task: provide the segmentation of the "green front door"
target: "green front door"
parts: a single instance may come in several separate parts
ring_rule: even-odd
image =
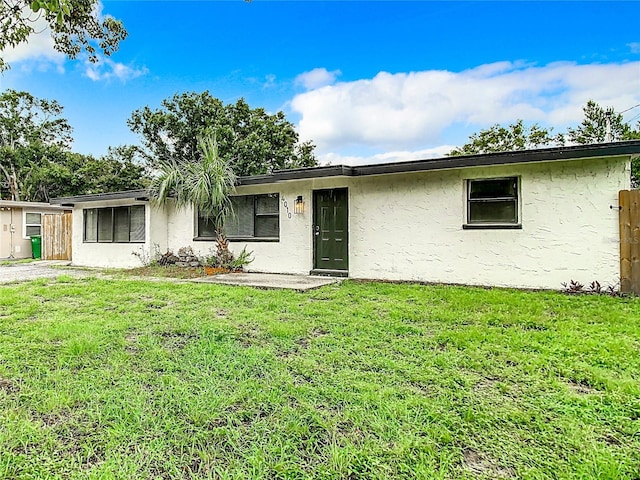
[[[346,188],[321,190],[314,191],[313,202],[314,269],[322,271],[339,271],[346,273],[348,269],[348,192]]]

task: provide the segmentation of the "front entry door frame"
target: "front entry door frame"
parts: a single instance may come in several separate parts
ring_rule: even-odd
[[[348,188],[313,190],[313,222],[312,226],[313,246],[313,269],[311,274],[339,276],[348,276],[349,255],[348,236],[349,215]]]

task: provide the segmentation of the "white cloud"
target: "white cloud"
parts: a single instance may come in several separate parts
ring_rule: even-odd
[[[94,81],[99,81],[116,79],[124,82],[147,74],[149,70],[145,67],[138,68],[114,61],[109,58],[100,56],[98,63],[92,63],[85,59],[85,68],[84,75]]]
[[[275,74],[267,74],[265,77],[265,81],[263,85],[263,88],[270,88],[275,86],[276,84],[276,78],[277,78]]]
[[[388,152],[367,156],[344,155],[333,152],[319,155],[318,160],[321,165],[367,165],[398,162],[424,159],[441,158],[447,155],[447,154],[456,147],[452,145],[443,145],[433,148],[410,151],[398,151]]]
[[[26,41],[13,48],[7,48],[1,52],[3,59],[14,67],[19,66],[20,70],[29,72],[34,70],[41,71],[46,71],[53,65],[59,73],[63,73],[66,56],[54,49],[54,41],[51,35],[51,31],[43,15],[33,13],[29,7],[25,7],[22,15],[32,20],[33,32]],[[116,79],[124,81],[149,73],[146,67],[138,68],[120,63],[104,57],[99,57],[99,61],[96,65],[88,62],[84,53],[84,74],[93,81]],[[100,19],[106,18],[102,15],[103,4],[98,1],[94,6],[95,12]]]
[[[31,69],[34,67],[41,70],[45,64],[52,63],[60,69],[66,57],[54,49],[54,42],[48,25],[43,16],[33,13],[29,7],[25,7],[22,11],[23,16],[32,20],[32,25],[34,32],[28,37],[26,42],[23,42],[14,47],[9,47],[3,50],[0,54],[4,60],[10,64],[25,63],[22,68]]]
[[[315,68],[313,70],[299,74],[295,79],[294,83],[302,86],[307,90],[317,89],[335,83],[337,77],[341,74],[340,70],[328,71],[324,68]]]
[[[340,83],[313,89],[295,96],[290,107],[301,116],[298,127],[302,140],[312,139],[316,144],[320,155],[350,147],[362,147],[379,151],[405,149],[422,149],[442,143],[445,137],[451,142],[464,143],[469,133],[499,123],[506,123],[521,119],[555,127],[558,132],[582,120],[582,106],[590,99],[619,110],[640,102],[640,62],[581,65],[569,62],[558,62],[539,67],[518,62],[498,62],[459,72],[436,70],[395,74],[380,72],[374,78]]]
[[[627,45],[630,49],[631,53],[638,54],[636,53],[640,53],[640,42],[632,42]]]

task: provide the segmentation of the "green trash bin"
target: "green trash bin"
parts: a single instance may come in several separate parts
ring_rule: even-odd
[[[41,236],[39,235],[32,235],[34,236],[30,236],[32,249],[32,258],[35,259],[40,259],[41,257]]]

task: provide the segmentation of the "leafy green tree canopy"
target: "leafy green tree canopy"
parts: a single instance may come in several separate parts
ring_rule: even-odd
[[[552,128],[547,129],[535,124],[529,127],[524,124],[523,120],[518,120],[517,122],[506,127],[497,124],[487,129],[471,135],[468,142],[464,145],[451,151],[449,156],[456,156],[532,149],[552,145],[561,145],[565,142],[562,134],[552,135]]]
[[[145,156],[150,164],[171,160],[178,164],[201,161],[201,151],[198,141],[198,137],[216,136],[220,156],[228,160],[237,175],[253,175],[266,173],[281,169],[315,166],[317,162],[313,152],[315,146],[310,142],[301,143],[293,124],[287,120],[283,112],[269,114],[262,108],[251,109],[244,99],[240,99],[234,104],[225,104],[205,91],[201,93],[183,93],[164,100],[160,108],[153,110],[147,107],[134,111],[127,123],[132,131],[141,135]]]
[[[72,140],[72,129],[67,120],[62,117],[63,108],[57,101],[37,98],[27,92],[8,89],[0,94],[0,146],[11,148],[28,145],[37,142],[47,145],[57,145],[63,147],[68,146]]]
[[[581,124],[577,128],[568,128],[567,138],[571,143],[582,144],[587,144],[600,143],[608,141],[622,141],[627,140],[640,139],[640,122],[637,123],[635,128],[625,122],[622,113],[617,113],[611,106],[603,108],[593,100],[589,100],[583,108],[584,114],[584,118]],[[636,189],[640,184],[640,158],[633,158],[631,164],[631,178],[632,184]]]
[[[449,156],[455,156],[531,149],[551,145],[561,146],[567,142],[571,144],[587,144],[602,143],[608,140],[617,141],[640,139],[640,121],[634,128],[624,121],[623,115],[614,111],[613,107],[603,108],[593,100],[589,100],[583,108],[584,116],[582,123],[575,128],[568,128],[566,135],[561,134],[551,135],[552,129],[547,129],[535,124],[530,127],[525,126],[523,120],[519,120],[514,124],[504,127],[497,124],[487,129],[471,135],[468,142],[462,146],[451,151]],[[632,184],[637,187],[640,183],[640,159],[636,158],[632,160],[631,171]]]
[[[603,108],[593,100],[589,100],[583,108],[584,114],[584,118],[581,124],[575,128],[568,128],[567,137],[570,143],[583,144],[589,144],[602,143],[608,141],[631,140],[629,139],[640,138],[640,122],[638,125],[638,131],[635,131],[631,126],[624,122],[622,113],[616,113],[613,107],[609,107]]]
[[[97,158],[70,152],[69,148],[72,141],[72,128],[62,115],[63,107],[56,101],[37,98],[26,92],[8,90],[0,94],[0,195],[15,200],[38,201],[48,201],[51,197],[141,188],[146,186],[145,169],[136,158],[136,150],[132,147],[119,147],[110,149],[107,155]]]
[[[56,145],[45,146],[41,142],[26,146],[20,146],[8,152],[15,167],[19,181],[19,189],[13,197],[7,188],[0,188],[0,194],[7,191],[10,197],[17,200],[48,202],[53,197],[98,193],[146,188],[148,181],[145,167],[120,152],[120,148],[110,149],[108,154],[97,158],[92,156],[71,152]],[[0,155],[6,156],[7,150],[2,150]],[[3,182],[6,186],[9,182]]]
[[[109,16],[101,17],[99,13],[100,0],[1,0],[0,5],[0,52],[28,41],[29,34],[36,33],[36,22],[42,17],[50,29],[54,42],[54,48],[72,58],[76,58],[83,49],[88,55],[90,61],[94,62],[98,60],[97,52],[99,51],[108,56],[118,49],[119,42],[125,39],[127,34],[122,22]],[[10,67],[0,55],[0,72]]]
[[[21,200],[22,178],[25,174],[24,156],[18,154],[19,150],[35,145],[66,147],[71,143],[71,127],[66,119],[62,118],[62,106],[57,102],[37,98],[26,92],[19,92],[11,89],[0,94],[0,173],[10,193],[11,198],[15,200]]]

